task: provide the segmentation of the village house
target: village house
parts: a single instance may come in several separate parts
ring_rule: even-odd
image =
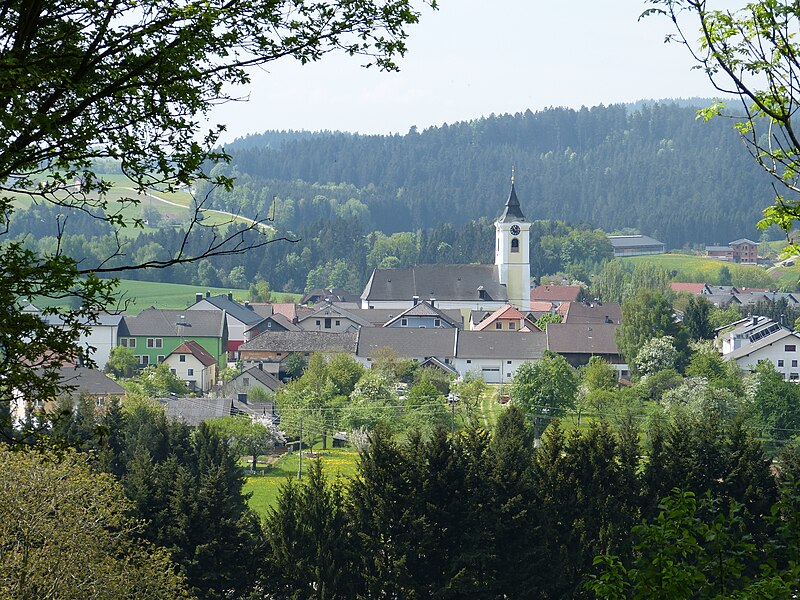
[[[250,367],[262,363],[265,370],[279,378],[285,370],[282,365],[292,353],[300,353],[305,359],[318,352],[343,352],[354,355],[356,351],[358,332],[333,333],[322,331],[287,331],[285,332],[269,332],[261,334],[246,342],[240,346],[240,359],[245,366]],[[361,332],[378,328],[362,328]]]
[[[216,385],[217,377],[217,359],[208,352],[198,342],[188,339],[167,355],[164,361],[169,367],[171,372],[180,380],[184,382],[191,392],[207,393]]]
[[[523,314],[512,305],[507,305],[498,309],[478,323],[473,325],[472,330],[477,331],[510,331],[515,332],[524,331],[528,332],[533,331],[540,331],[533,320]]]
[[[387,327],[435,328],[462,328],[462,318],[459,310],[443,311],[435,307],[433,303],[415,298],[413,306],[386,321],[382,326]]]
[[[261,321],[263,317],[257,313],[248,303],[244,305],[234,300],[232,294],[211,296],[210,292],[206,292],[205,297],[200,292],[195,295],[195,303],[186,310],[216,310],[225,312],[228,333],[227,352],[227,360],[234,363],[238,357],[238,348],[245,340],[245,331]]]

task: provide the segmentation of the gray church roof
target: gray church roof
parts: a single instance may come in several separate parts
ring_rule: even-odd
[[[363,299],[375,301],[405,299],[411,300],[415,296],[424,299],[434,298],[438,301],[471,301],[478,302],[482,300],[507,303],[508,297],[506,286],[500,284],[498,270],[495,265],[484,265],[444,264],[442,265],[420,265],[403,269],[375,269],[362,295]],[[480,297],[479,289],[481,285],[485,291],[484,299]]]
[[[514,184],[512,179],[512,184],[510,194],[505,206],[504,210],[498,221],[498,222],[505,223],[517,221],[527,221],[523,213],[522,213],[520,204],[516,194]]]

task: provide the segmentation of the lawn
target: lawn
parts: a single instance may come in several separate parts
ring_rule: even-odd
[[[751,265],[741,265],[724,262],[710,257],[680,254],[664,254],[633,257],[628,257],[621,260],[635,264],[650,264],[676,273],[676,281],[697,282],[715,285],[720,285],[720,272],[723,267],[727,267],[730,272],[734,285],[750,287],[770,287],[777,286],[777,276],[772,276],[762,267]]]
[[[280,489],[288,480],[297,478],[299,459],[296,451],[282,456],[267,470],[263,474],[247,477],[243,492],[253,494],[249,500],[249,506],[262,517],[266,516],[269,508],[274,506],[277,500]],[[338,449],[314,450],[322,461],[324,471],[329,478],[342,477],[352,477],[357,471],[358,453],[352,449]],[[304,455],[303,460],[304,471],[311,459]]]

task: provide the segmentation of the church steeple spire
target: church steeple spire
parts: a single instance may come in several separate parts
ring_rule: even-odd
[[[506,223],[514,221],[526,221],[524,214],[522,213],[520,204],[515,191],[515,179],[514,170],[512,166],[511,186],[511,190],[503,212],[497,222]]]

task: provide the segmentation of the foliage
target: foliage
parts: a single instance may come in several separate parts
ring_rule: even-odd
[[[622,321],[616,333],[617,343],[622,354],[631,365],[635,364],[635,358],[644,344],[651,339],[666,336],[672,336],[675,341],[675,346],[682,360],[688,354],[687,337],[681,326],[675,322],[674,312],[668,297],[665,295],[643,287],[633,296],[624,302],[622,306]],[[681,361],[678,367],[682,367]]]
[[[637,373],[644,375],[648,375],[665,370],[674,370],[677,365],[680,358],[674,344],[674,338],[670,336],[661,336],[652,338],[644,342],[637,354],[634,363],[634,367]]]
[[[477,420],[477,411],[480,404],[480,399],[488,391],[488,386],[480,373],[473,371],[468,371],[462,379],[452,380],[450,387],[451,393],[456,395],[455,400],[459,402],[460,410],[464,411],[467,421],[470,425],[474,427],[478,426]]]
[[[538,318],[535,323],[538,328],[543,331],[546,331],[548,323],[559,323],[563,320],[561,314],[545,313]]]
[[[758,165],[768,173],[780,189],[776,189],[775,203],[764,210],[764,217],[759,225],[762,229],[775,224],[788,235],[800,213],[800,205],[796,199],[800,169],[800,141],[795,130],[794,116],[800,93],[797,83],[800,72],[796,58],[799,48],[796,40],[785,32],[795,32],[800,24],[800,10],[794,3],[775,0],[764,0],[725,10],[713,10],[704,3],[688,0],[649,0],[653,6],[645,14],[667,14],[676,25],[677,33],[669,38],[686,46],[715,89],[735,96],[734,108],[724,101],[718,101],[699,113],[706,121],[720,115],[735,118],[737,130]],[[700,31],[699,41],[686,33],[687,19]],[[797,247],[791,242],[786,254],[797,254]]]
[[[138,369],[138,362],[131,349],[120,346],[116,346],[111,349],[110,354],[105,366],[104,371],[117,377],[124,378],[131,378]]]
[[[686,328],[689,336],[692,340],[711,339],[714,337],[714,329],[710,321],[709,313],[712,305],[703,297],[693,295],[689,300],[686,310],[684,312],[683,324]]]
[[[292,351],[282,363],[283,372],[291,379],[296,379],[301,377],[306,367],[306,360],[302,353]]]
[[[152,397],[163,397],[173,394],[188,394],[188,388],[184,382],[178,379],[176,375],[172,373],[167,363],[162,362],[157,365],[150,365],[144,368],[138,376],[122,383],[128,392],[139,393]]]
[[[517,370],[511,384],[511,398],[514,403],[521,408],[529,419],[543,415],[560,416],[564,411],[573,407],[575,403],[578,387],[578,379],[574,369],[567,362],[563,356],[547,351],[540,361],[523,363]]]
[[[0,546],[4,574],[0,579],[0,595],[7,598],[74,599],[116,598],[125,599],[147,598],[162,599],[188,598],[185,579],[170,560],[167,552],[138,539],[140,523],[129,513],[131,506],[124,496],[120,485],[110,475],[93,473],[84,457],[73,451],[57,453],[45,450],[11,451],[4,445],[0,447]]]
[[[616,370],[606,361],[602,357],[592,356],[587,364],[579,370],[581,382],[589,391],[602,390],[615,390],[618,386],[618,378]]]
[[[221,437],[227,440],[232,444],[234,452],[240,456],[248,455],[252,457],[251,469],[255,472],[258,456],[266,453],[275,446],[282,441],[282,435],[275,429],[253,421],[250,417],[242,415],[236,415],[213,419],[208,422],[209,427]]]

